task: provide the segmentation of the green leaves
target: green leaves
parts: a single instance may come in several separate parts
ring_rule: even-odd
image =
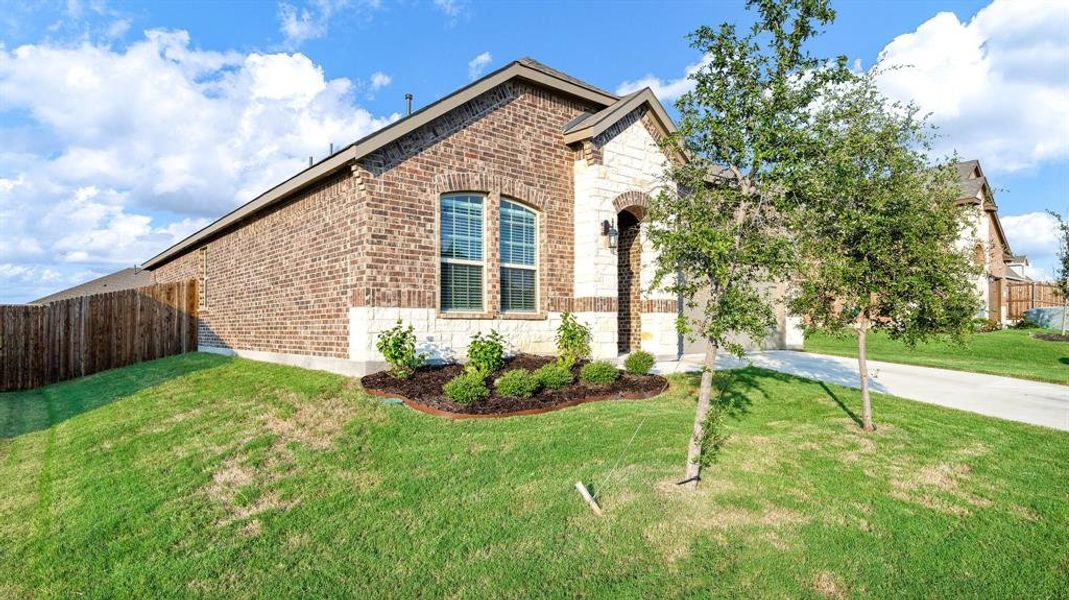
[[[398,379],[407,379],[422,365],[426,357],[423,353],[416,353],[416,339],[412,325],[405,327],[402,321],[398,320],[395,326],[382,332],[376,342],[376,348],[382,354],[391,368],[391,374]]]
[[[792,227],[800,248],[799,281],[790,304],[792,310],[807,317],[811,329],[838,332],[860,318],[910,345],[942,333],[958,338],[966,334],[980,303],[972,282],[976,269],[957,242],[967,227],[965,207],[959,206],[960,187],[953,159],[933,163],[926,153],[932,134],[914,107],[892,103],[881,96],[870,73],[828,88],[819,111],[814,112],[807,145],[823,149],[821,158],[806,165],[800,172],[803,202],[792,212]]]
[[[691,76],[696,86],[676,103],[681,115],[677,132],[663,141],[666,147],[690,158],[671,167],[667,178],[671,183],[651,202],[647,212],[648,236],[659,256],[653,285],[681,294],[700,315],[691,322],[680,321],[679,331],[705,338],[713,345],[741,354],[737,333],[761,340],[776,323],[770,284],[789,277],[795,251],[788,219],[795,202],[809,194],[797,188],[806,165],[817,157],[821,149],[807,142],[814,101],[821,97],[826,86],[849,78],[844,56],[831,61],[809,55],[805,44],[835,17],[826,0],[753,0],[747,5],[759,14],[755,25],[743,35],[729,22],[716,28],[701,26],[690,35],[691,45],[705,56],[701,67]]]

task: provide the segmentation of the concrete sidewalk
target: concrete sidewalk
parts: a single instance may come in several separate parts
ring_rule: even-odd
[[[1069,431],[1069,386],[975,373],[874,361],[869,360],[870,390],[923,402],[1005,419]],[[748,364],[797,376],[854,388],[860,388],[857,359],[793,351],[767,351],[749,354],[742,360],[726,355],[718,355],[718,367],[727,369],[744,367]],[[699,355],[685,355],[678,361],[656,363],[656,371],[662,373],[684,372],[699,370],[703,357]]]

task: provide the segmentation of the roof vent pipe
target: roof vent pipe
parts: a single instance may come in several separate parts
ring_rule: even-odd
[[[334,145],[331,141],[330,146],[329,156],[334,154]]]
[[[311,156],[309,156],[309,167],[313,166],[313,157]]]
[[[405,93],[406,107],[406,116],[412,115],[412,107],[413,93]]]

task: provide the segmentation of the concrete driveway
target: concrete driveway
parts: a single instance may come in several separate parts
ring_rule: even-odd
[[[869,360],[870,390],[923,402],[1005,419],[1069,431],[1069,386],[1038,382],[1005,377],[876,361]],[[797,376],[854,388],[860,388],[857,359],[793,351],[767,351],[749,354],[742,360],[722,355],[718,357],[718,367],[723,368],[741,368],[748,364]],[[699,370],[703,357],[699,355],[685,355],[677,362],[657,362],[657,372],[666,373]]]

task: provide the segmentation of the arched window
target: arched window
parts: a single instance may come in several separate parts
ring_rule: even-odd
[[[500,253],[501,269],[500,273],[501,307],[502,312],[537,312],[537,214],[519,203],[502,198],[500,204]]]
[[[484,304],[483,284],[484,278],[484,204],[482,196],[474,194],[448,194],[441,197],[440,218],[440,303],[442,311],[482,312]]]

